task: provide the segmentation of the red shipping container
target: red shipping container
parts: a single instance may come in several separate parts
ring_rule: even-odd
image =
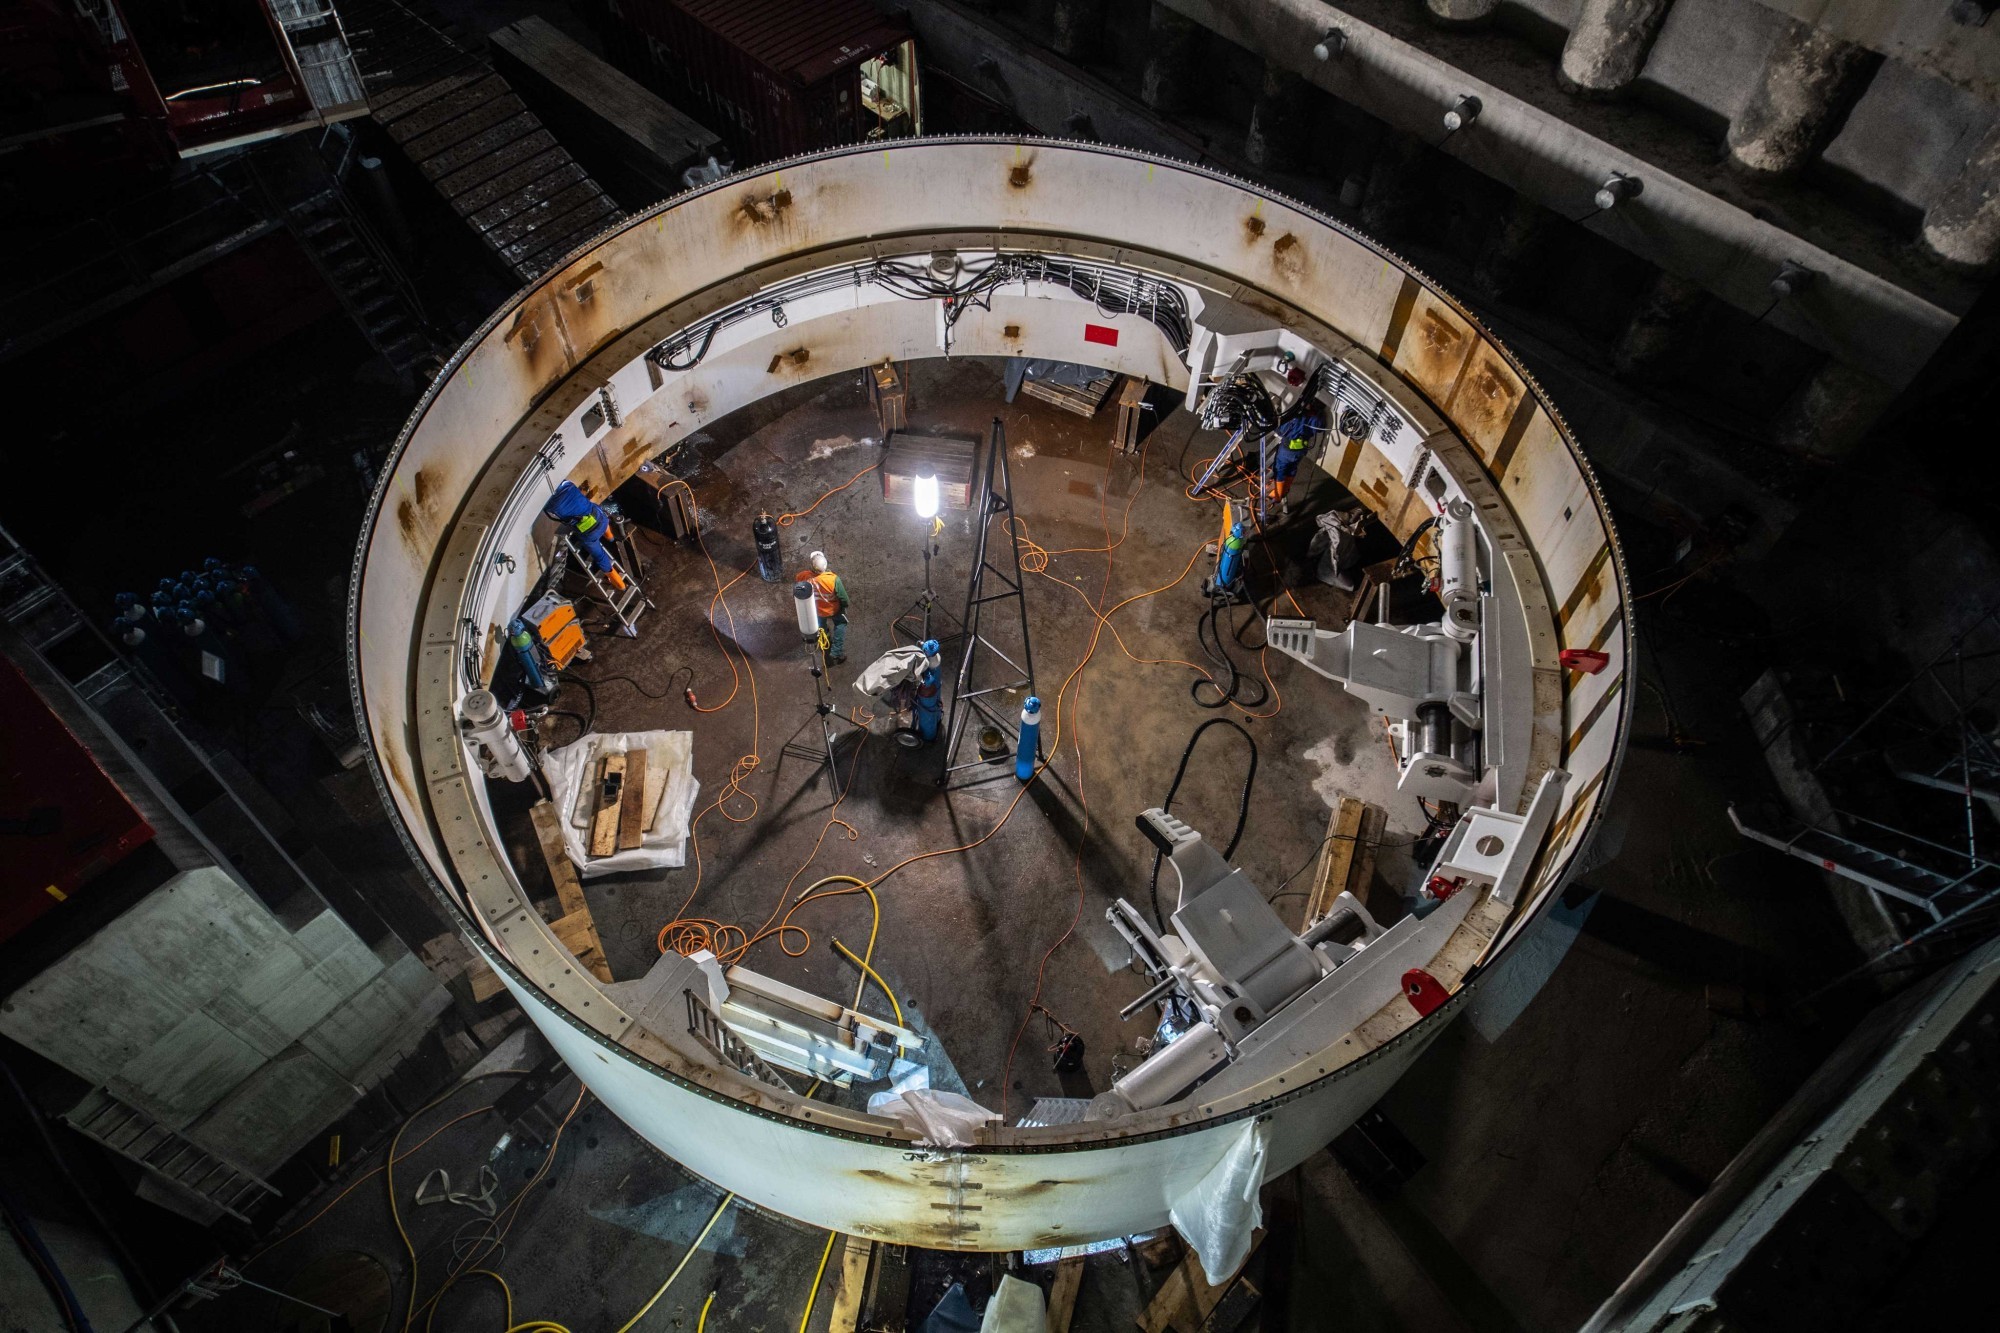
[[[0,730],[0,849],[0,940],[8,939],[70,896],[100,872],[152,839],[154,832],[95,761],[87,749],[11,663],[0,658],[0,715],[8,720]]]
[[[884,14],[864,0],[606,0],[609,20],[630,30],[649,57],[643,71],[669,101],[713,127],[738,150],[738,168],[871,138],[903,137],[921,132],[921,94],[913,35],[905,19]],[[606,47],[630,69],[632,51],[619,52],[616,32],[606,33]]]

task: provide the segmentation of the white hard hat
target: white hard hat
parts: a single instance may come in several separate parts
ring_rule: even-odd
[[[816,572],[826,572],[828,568],[828,561],[823,552],[815,550],[809,554],[809,564]]]

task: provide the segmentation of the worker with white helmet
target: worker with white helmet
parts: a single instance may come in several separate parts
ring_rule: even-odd
[[[811,584],[817,614],[828,636],[828,663],[838,665],[845,661],[844,645],[848,620],[846,613],[849,602],[848,592],[841,576],[831,570],[824,552],[815,550],[809,554],[809,569],[799,572],[795,581]]]

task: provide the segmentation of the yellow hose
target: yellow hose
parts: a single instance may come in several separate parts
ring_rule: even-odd
[[[902,1012],[896,996],[886,983],[867,961],[856,955],[835,937],[832,941],[832,947],[843,956],[856,964],[863,971],[865,979],[872,979],[890,1001],[898,1026],[905,1026]]]
[[[829,1234],[798,1328],[798,1333],[806,1333],[816,1301],[817,1294],[830,1258],[831,1250],[838,1233],[830,1230]]]
[[[616,1333],[629,1333],[661,1298],[690,1261],[723,1213],[736,1196],[731,1192],[726,1194],[682,1258],[652,1297],[623,1325],[618,1329]]]

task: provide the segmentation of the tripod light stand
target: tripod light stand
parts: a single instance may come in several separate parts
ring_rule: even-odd
[[[815,683],[816,704],[813,713],[806,718],[782,748],[781,753],[813,760],[823,765],[836,794],[842,794],[841,781],[834,750],[834,721],[865,731],[864,727],[836,709],[831,701],[826,678],[828,637],[820,623],[811,585],[802,580],[794,584],[795,609],[802,643],[808,657],[809,672]],[[798,738],[816,719],[819,724],[823,746],[816,748]]]
[[[964,626],[953,613],[938,606],[931,579],[932,560],[939,550],[938,539],[943,529],[943,522],[939,515],[941,489],[935,473],[918,475],[914,480],[912,490],[913,505],[917,515],[927,526],[922,553],[924,569],[924,586],[919,598],[895,621],[898,634],[909,636],[910,643],[920,643],[934,639],[946,644],[963,636]],[[934,616],[942,617],[956,628],[951,633],[939,634],[933,631]],[[902,623],[921,614],[921,631],[914,634]]]

